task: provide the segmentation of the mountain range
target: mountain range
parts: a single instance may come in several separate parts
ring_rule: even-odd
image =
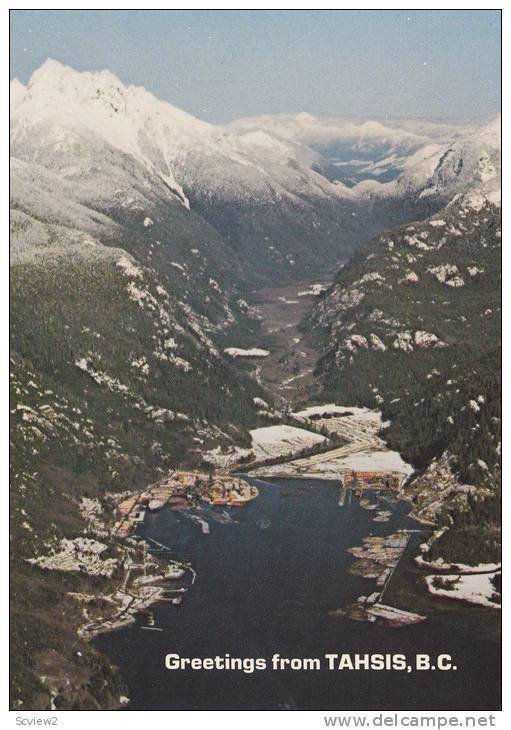
[[[226,445],[249,445],[248,429],[263,422],[258,403],[273,403],[256,370],[229,357],[228,347],[261,344],[255,291],[298,281],[333,280],[304,324],[320,344],[315,397],[380,407],[390,424],[385,438],[415,466],[419,476],[409,489],[418,515],[436,524],[470,502],[476,521],[484,503],[488,537],[475,556],[496,554],[495,509],[487,507],[498,491],[500,468],[498,379],[500,334],[500,119],[469,121],[324,119],[305,113],[240,119],[218,127],[198,119],[137,87],[125,85],[109,71],[81,73],[50,59],[34,73],[27,85],[11,81],[11,453],[13,562],[13,694],[15,707],[46,705],[47,698],[34,667],[48,661],[48,645],[63,657],[76,639],[74,631],[59,635],[60,605],[69,613],[69,626],[78,620],[63,587],[53,580],[45,603],[40,578],[25,561],[57,537],[73,537],[82,527],[79,499],[143,485],[177,464],[199,464],[203,450]],[[85,680],[82,699],[88,708],[114,701],[91,691]],[[430,487],[435,478],[444,485],[441,498]],[[446,548],[459,555],[460,539]],[[90,673],[98,657],[90,650]]]
[[[40,193],[29,183],[35,171],[51,194],[54,217],[70,216],[100,241],[116,240],[115,224],[141,225],[148,218],[170,230],[185,218],[197,239],[215,237],[213,258],[228,259],[231,270],[243,272],[243,280],[258,284],[314,274],[346,258],[357,244],[391,226],[413,219],[422,219],[449,200],[453,193],[467,191],[477,177],[486,184],[498,177],[499,120],[472,125],[416,122],[390,123],[316,119],[308,114],[240,120],[220,128],[195,118],[137,87],[125,86],[110,72],[79,73],[55,61],[47,61],[33,76],[26,87],[13,80],[11,95],[11,152],[14,159],[13,185],[20,209],[38,211]],[[32,169],[23,171],[24,162]]]

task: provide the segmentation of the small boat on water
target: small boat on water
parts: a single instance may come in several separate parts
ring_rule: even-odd
[[[140,628],[144,630],[160,631],[161,633],[163,630],[163,629],[159,627],[153,626],[141,626]]]

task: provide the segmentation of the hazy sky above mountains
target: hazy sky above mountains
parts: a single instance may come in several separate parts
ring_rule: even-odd
[[[496,11],[174,11],[59,11],[11,10],[11,75],[26,83],[32,72],[50,56],[79,70],[111,69],[125,83],[141,85],[166,100],[208,121],[219,122],[253,114],[307,111],[319,115],[365,117],[474,117],[494,114],[500,109],[500,13]]]

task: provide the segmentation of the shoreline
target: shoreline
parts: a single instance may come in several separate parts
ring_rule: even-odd
[[[209,524],[198,515],[191,513],[201,509],[200,503],[204,502],[212,507],[225,506],[240,508],[259,496],[258,490],[241,479],[221,474],[214,476],[196,472],[185,472],[176,471],[141,490],[130,490],[117,495],[109,495],[109,500],[120,519],[109,526],[104,524],[95,507],[85,512],[90,533],[120,540],[126,552],[140,547],[143,551],[143,564],[135,564],[131,557],[122,579],[122,586],[109,596],[99,594],[94,598],[120,604],[120,610],[113,617],[97,618],[79,626],[77,630],[78,635],[87,641],[95,640],[96,636],[127,628],[136,622],[136,617],[145,612],[152,606],[162,602],[180,603],[186,592],[195,582],[197,575],[191,564],[178,560],[164,561],[154,556],[155,548],[150,546],[151,538],[135,538],[136,531],[147,511],[154,513],[165,507],[178,511],[186,510],[187,515],[201,526],[203,534],[209,534]],[[151,574],[147,579],[132,578],[132,572],[142,570],[146,573],[148,566],[155,568],[165,566],[165,573]],[[187,572],[193,577],[188,587],[168,585],[168,581],[181,580]],[[172,553],[171,549],[157,542],[158,551]],[[180,597],[169,598],[164,594],[179,590]]]
[[[216,477],[212,476],[209,477],[210,484],[215,483],[219,480],[226,480],[244,477],[272,485],[280,480],[293,481],[310,481],[310,480],[343,484],[342,479],[334,478],[331,473],[316,474],[294,473],[281,473],[273,471],[267,475],[242,471],[236,472],[234,464],[229,475],[219,472]],[[124,498],[129,494],[128,500],[134,500],[133,505],[137,504],[137,499],[144,498],[144,506],[147,511],[149,505],[150,511],[157,511],[164,506],[169,506],[174,494],[170,489],[162,499],[161,489],[169,485],[169,476],[163,478],[154,485],[144,488],[146,489],[124,493]],[[145,596],[140,603],[129,612],[129,617],[125,617],[119,622],[112,621],[111,625],[108,619],[104,622],[110,624],[106,627],[98,627],[91,637],[93,639],[97,635],[127,628],[136,621],[136,616],[145,611],[151,606],[164,601],[165,588],[160,587],[149,596]],[[414,511],[413,499],[404,492],[404,484],[409,480],[410,476],[404,476],[397,490],[392,492],[393,497],[409,506],[411,510],[406,514],[411,520],[424,527],[426,532],[434,529],[436,525],[428,520],[421,519]],[[372,603],[381,602],[381,598],[386,591],[392,593],[391,584],[397,572],[402,569],[403,558],[410,546],[410,539],[408,539],[399,555],[398,559],[386,573],[385,582],[382,590],[377,599],[373,598]],[[435,578],[435,567],[429,564],[419,565],[417,560],[420,556],[417,551],[416,545],[411,558],[420,569],[420,576],[423,587],[427,586],[429,577]],[[371,559],[358,556],[363,576],[367,570]],[[223,505],[227,503],[221,499],[217,501],[210,496],[206,497],[202,493],[201,498],[211,505],[219,504]],[[375,518],[376,522],[385,522],[388,518],[387,513],[380,511]],[[474,604],[459,598],[457,602],[460,606],[466,605],[470,606]],[[451,598],[442,594],[436,595],[430,590],[429,595],[433,598]],[[339,447],[334,446],[322,452],[325,456],[331,451],[335,453]],[[156,509],[150,510],[151,503],[161,498]],[[206,522],[206,525],[202,524],[202,531],[205,533],[209,532],[209,527]],[[281,461],[282,465],[293,463],[293,459],[286,461]],[[117,530],[116,536],[123,539],[129,535],[120,535]],[[433,530],[427,545],[431,546],[431,537],[436,534]],[[377,496],[377,504],[380,500],[380,496],[376,490],[373,494]],[[142,520],[136,520],[133,525],[135,529]],[[363,599],[367,599],[371,597],[360,597],[359,604],[363,603]],[[189,478],[198,476],[184,472]],[[129,609],[122,609],[121,615],[125,614]],[[347,487],[348,491],[355,491],[354,487]],[[191,504],[187,508],[192,509],[197,505]],[[421,591],[416,587],[415,591],[418,595]],[[376,505],[369,509],[377,509]],[[126,580],[130,579],[128,573]],[[196,521],[201,521],[199,516]],[[191,569],[190,565],[185,569]],[[421,620],[426,617],[419,617]],[[244,465],[239,465],[242,469]],[[350,607],[344,607],[346,610]],[[79,631],[84,629],[80,627]],[[275,467],[279,465],[271,465]],[[205,525],[208,529],[204,529]]]
[[[394,620],[394,624],[405,626],[415,622],[412,620],[408,624],[403,620],[417,617],[419,618],[425,613],[422,609],[422,602],[417,600],[412,594],[411,602],[415,605],[406,606],[400,601],[395,600],[395,593],[394,588],[397,579],[398,582],[401,575],[406,574],[409,581],[409,560],[413,561],[411,555],[417,545],[417,539],[419,536],[411,532],[411,540],[405,547],[401,555],[394,573],[389,577],[389,581],[385,590],[385,603],[380,607],[376,606],[374,610],[380,613],[378,620],[382,625],[382,630],[385,625],[385,632],[388,633],[388,629],[390,629],[392,625],[391,621]],[[468,617],[471,615],[478,616],[487,614],[487,610],[484,614],[473,613],[470,608],[460,604],[456,606],[450,606],[453,619],[448,615],[448,621],[453,620],[456,616],[460,617],[463,615]],[[442,617],[442,611],[437,609],[442,609],[441,604],[432,608],[430,600],[429,610],[425,611],[428,618],[435,616],[435,619]],[[167,609],[163,609],[162,616],[162,626],[173,620],[172,615]],[[132,640],[137,642],[136,646],[140,646],[140,642],[145,643],[145,637],[138,637],[139,633],[137,629]],[[372,523],[369,521],[366,526],[360,530],[360,535],[368,535]],[[127,696],[132,696],[135,704],[135,709],[138,709],[140,698],[135,694],[131,695],[130,691]],[[104,652],[111,645],[108,641],[105,644],[99,643],[99,650]],[[331,486],[326,489],[330,494],[327,503],[332,505],[333,509],[337,509],[332,504]],[[176,618],[178,627],[182,625],[183,617]],[[415,594],[420,593],[421,589],[416,585],[413,590]],[[206,602],[210,600],[207,592],[202,598]],[[120,641],[116,638],[111,646],[118,646]],[[273,519],[278,515],[278,511],[272,511],[271,515]],[[311,494],[307,493],[309,498],[313,498],[313,485],[311,485]],[[396,506],[400,515],[404,516],[404,510],[402,513],[400,506]],[[487,623],[491,626],[495,626],[495,622],[493,619]],[[301,494],[304,491],[302,487],[296,485]],[[434,628],[435,624],[432,624],[431,632],[435,633],[436,629]],[[400,527],[396,525],[390,532],[393,532]],[[155,638],[156,643],[160,642],[160,637]],[[186,635],[185,637],[184,646],[187,645]],[[269,491],[274,486],[269,484]],[[424,635],[424,629],[421,629],[421,634]],[[123,663],[121,662],[120,666],[122,672]],[[359,633],[359,628],[353,630]],[[157,531],[155,534],[157,540],[158,538]],[[184,619],[185,625],[189,623]],[[286,486],[292,487],[292,483]],[[286,485],[282,484],[279,486],[283,487]],[[321,504],[326,504],[323,500]],[[361,523],[365,525],[365,520]],[[199,534],[196,538],[200,539]],[[341,573],[345,571],[342,568]],[[465,622],[460,618],[463,624]],[[293,480],[285,480],[290,482]],[[161,623],[158,619],[157,623]],[[401,640],[396,637],[396,640]],[[439,602],[440,604],[446,602]],[[320,487],[321,485],[315,485]],[[203,538],[206,540],[209,538]],[[108,650],[105,652],[108,654]],[[130,709],[128,705],[127,709]],[[363,627],[361,630],[364,631]],[[160,529],[162,535],[163,533]]]
[[[409,625],[431,618],[447,609],[461,611],[465,614],[477,609],[496,614],[496,610],[479,606],[461,599],[455,601],[455,606],[444,606],[453,603],[450,596],[434,595],[427,590],[426,586],[428,574],[416,562],[418,544],[409,539],[387,577],[378,598],[365,605],[363,600],[371,599],[371,595],[362,597],[354,604],[342,607],[333,612],[346,615],[351,609],[353,619],[375,621],[389,628]],[[85,629],[96,621],[89,622],[78,627],[78,636],[93,644],[96,639],[134,626],[141,615],[149,612],[152,606],[168,601],[178,603],[184,595],[175,596],[178,600],[170,599],[165,595],[177,589],[173,586],[148,586],[149,590],[137,600],[132,595],[129,605],[124,607],[113,617],[102,620],[100,625],[92,626],[92,633]],[[232,472],[228,476],[220,471],[211,479],[240,479],[245,478],[274,486],[280,481],[315,481],[342,485],[341,479],[329,473],[319,474],[272,474],[264,475]],[[149,546],[146,538],[135,539],[128,534],[124,535],[110,532],[110,528],[97,521],[98,515],[91,511],[92,522],[88,522],[91,533],[99,532],[103,536],[110,535],[128,547],[145,542],[148,553],[159,547],[170,552],[166,546]],[[414,507],[411,497],[404,493],[404,479],[396,491],[392,491],[392,496],[411,509],[406,515],[415,523],[424,527],[427,533],[436,526],[414,514]],[[142,490],[131,490],[120,495],[107,495],[110,502],[144,495],[153,499],[159,497],[150,486]],[[180,565],[191,572],[193,580],[184,592],[195,582],[196,574],[191,565],[185,565],[176,560],[171,565]],[[404,601],[402,587],[403,583],[407,586]],[[152,487],[155,487],[169,479],[165,477]],[[124,585],[129,579],[129,571],[124,577]],[[142,520],[134,522],[135,531]],[[122,708],[127,702],[118,703],[117,707]],[[384,517],[376,522],[386,522],[388,518]],[[386,603],[380,601],[385,592]],[[190,504],[189,509],[193,510],[197,505]],[[165,506],[172,507],[166,499]],[[419,577],[419,584],[412,579]],[[144,506],[147,511],[149,502]],[[352,486],[349,491],[355,491]]]

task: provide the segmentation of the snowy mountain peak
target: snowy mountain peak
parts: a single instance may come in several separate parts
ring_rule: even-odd
[[[49,59],[33,73],[27,88],[33,98],[37,97],[38,104],[42,103],[44,98],[51,99],[60,96],[65,97],[67,104],[79,104],[94,108],[104,106],[107,111],[136,117],[139,123],[142,117],[161,115],[166,123],[197,130],[208,129],[212,126],[198,119],[167,102],[161,101],[143,87],[123,84],[115,74],[108,70],[80,72],[53,59]]]
[[[314,124],[318,122],[317,118],[315,117],[311,114],[307,112],[299,112],[296,116],[296,121],[302,124]]]
[[[501,143],[501,116],[497,115],[486,124],[480,127],[476,134],[476,136],[480,142],[484,142],[489,145],[497,149],[500,149]]]
[[[329,181],[309,169],[310,154],[302,154],[295,143],[278,140],[273,135],[262,132],[245,138],[200,120],[164,101],[160,101],[142,87],[126,86],[110,71],[79,72],[54,60],[48,60],[32,77],[21,103],[13,110],[11,127],[15,153],[27,158],[29,151],[32,159],[41,157],[41,143],[36,145],[37,136],[48,143],[58,135],[58,157],[51,166],[75,167],[77,162],[64,159],[75,154],[74,146],[86,136],[88,151],[95,147],[93,140],[97,140],[98,152],[104,144],[134,158],[152,175],[157,175],[187,208],[189,204],[184,189],[214,192],[222,197],[271,200],[276,192],[288,196],[313,193],[326,197],[338,197],[339,193]]]
[[[42,79],[52,79],[54,84],[56,79],[57,79],[75,72],[73,68],[53,58],[47,58],[39,68],[34,71],[29,81],[29,86],[38,82]]]
[[[11,128],[13,142],[18,142],[17,149],[23,149],[28,134],[41,134],[47,139],[59,129],[59,158],[65,161],[66,151],[71,153],[76,140],[85,133],[89,140],[93,138],[135,158],[149,172],[155,175],[189,208],[189,203],[172,170],[172,163],[185,146],[198,145],[204,136],[210,136],[216,128],[159,99],[141,87],[125,86],[111,71],[79,72],[50,58],[32,76],[24,94],[15,86],[16,103],[12,110]]]
[[[120,85],[120,81],[109,71],[105,70],[97,72],[79,72],[69,66],[49,57],[40,67],[33,72],[28,84],[28,88],[32,88],[37,86],[46,85],[50,90],[67,88],[69,85],[84,86],[87,79],[103,77],[105,83],[116,83]]]

